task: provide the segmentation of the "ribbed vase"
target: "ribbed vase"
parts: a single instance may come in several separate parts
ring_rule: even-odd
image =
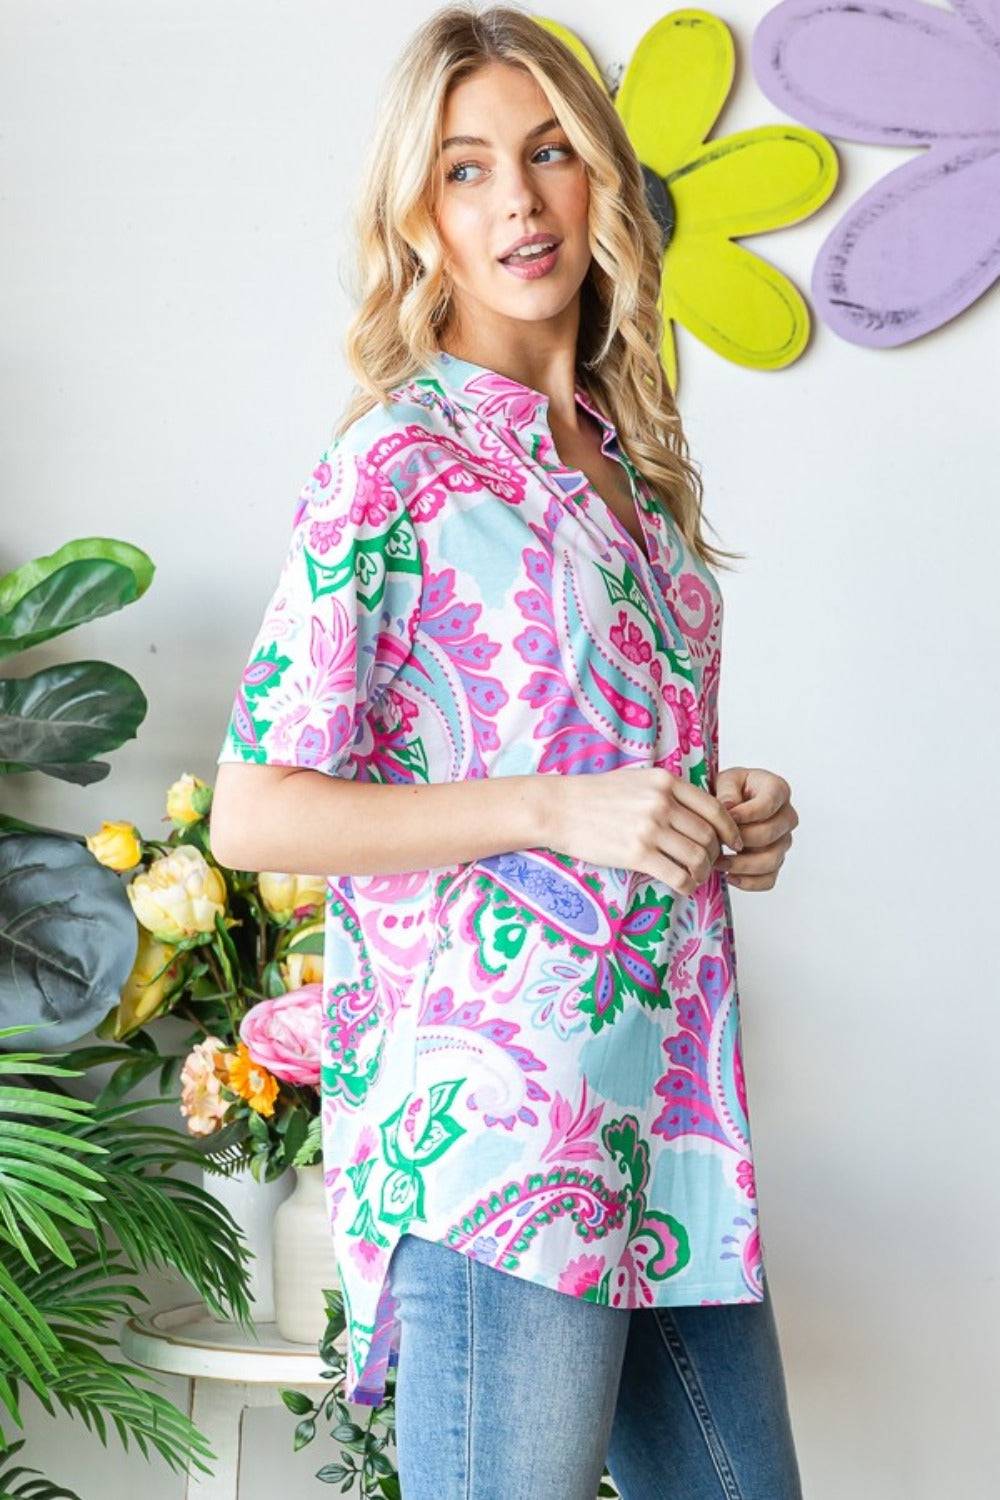
[[[323,1289],[340,1287],[326,1202],[322,1161],[308,1166],[293,1168],[296,1180],[293,1192],[279,1205],[274,1218],[273,1245],[275,1319],[280,1334],[289,1341],[317,1345],[328,1326]]]

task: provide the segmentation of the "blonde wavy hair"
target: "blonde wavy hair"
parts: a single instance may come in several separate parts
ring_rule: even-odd
[[[622,449],[672,516],[688,543],[707,565],[729,567],[724,559],[744,556],[712,546],[702,534],[702,479],[690,456],[677,408],[660,359],[662,321],[659,300],[662,260],[661,229],[647,201],[641,164],[610,98],[560,39],[520,10],[504,5],[449,4],[435,13],[412,34],[387,79],[353,217],[353,263],[348,274],[356,308],[345,335],[344,352],[358,386],[334,430],[335,439],[375,404],[389,404],[391,389],[421,373],[438,349],[450,314],[450,289],[435,214],[441,188],[438,155],[449,88],[492,60],[525,68],[537,82],[588,174],[591,264],[581,288],[576,370],[581,385],[616,425]]]

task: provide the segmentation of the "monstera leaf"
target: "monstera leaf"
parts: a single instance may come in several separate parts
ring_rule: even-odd
[[[8,833],[0,839],[0,1026],[32,1025],[38,1029],[20,1034],[19,1045],[57,1053],[93,1029],[117,1000],[135,962],[138,940],[138,928],[121,877],[98,862],[87,848],[72,838],[30,833]]]

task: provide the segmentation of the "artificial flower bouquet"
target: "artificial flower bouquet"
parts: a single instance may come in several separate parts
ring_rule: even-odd
[[[96,1030],[101,1039],[122,1042],[135,1052],[139,1069],[162,1053],[149,1028],[167,1014],[192,1025],[180,1053],[167,1061],[179,1066],[180,1110],[190,1133],[204,1138],[218,1134],[230,1153],[235,1148],[258,1181],[273,1179],[290,1166],[308,1166],[322,1159],[319,1105],[325,879],[318,876],[228,870],[212,857],[208,819],[213,794],[210,785],[187,773],[168,789],[165,820],[173,825],[166,839],[147,839],[129,822],[105,822],[86,845],[101,864],[130,877],[127,892],[139,929],[134,966],[117,1002]]]

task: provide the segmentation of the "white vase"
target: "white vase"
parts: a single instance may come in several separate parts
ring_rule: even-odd
[[[293,1168],[296,1178],[294,1190],[279,1206],[274,1219],[274,1281],[275,1320],[281,1336],[293,1342],[316,1345],[323,1336],[328,1322],[323,1289],[340,1287],[325,1194],[323,1163],[317,1162],[308,1166]]]
[[[275,1316],[273,1261],[273,1229],[276,1213],[295,1187],[293,1172],[287,1171],[268,1182],[257,1182],[248,1167],[225,1176],[203,1170],[202,1184],[225,1208],[242,1230],[253,1257],[247,1267],[251,1315],[255,1324],[274,1322]],[[221,1314],[210,1309],[211,1315],[218,1321],[224,1321]]]

